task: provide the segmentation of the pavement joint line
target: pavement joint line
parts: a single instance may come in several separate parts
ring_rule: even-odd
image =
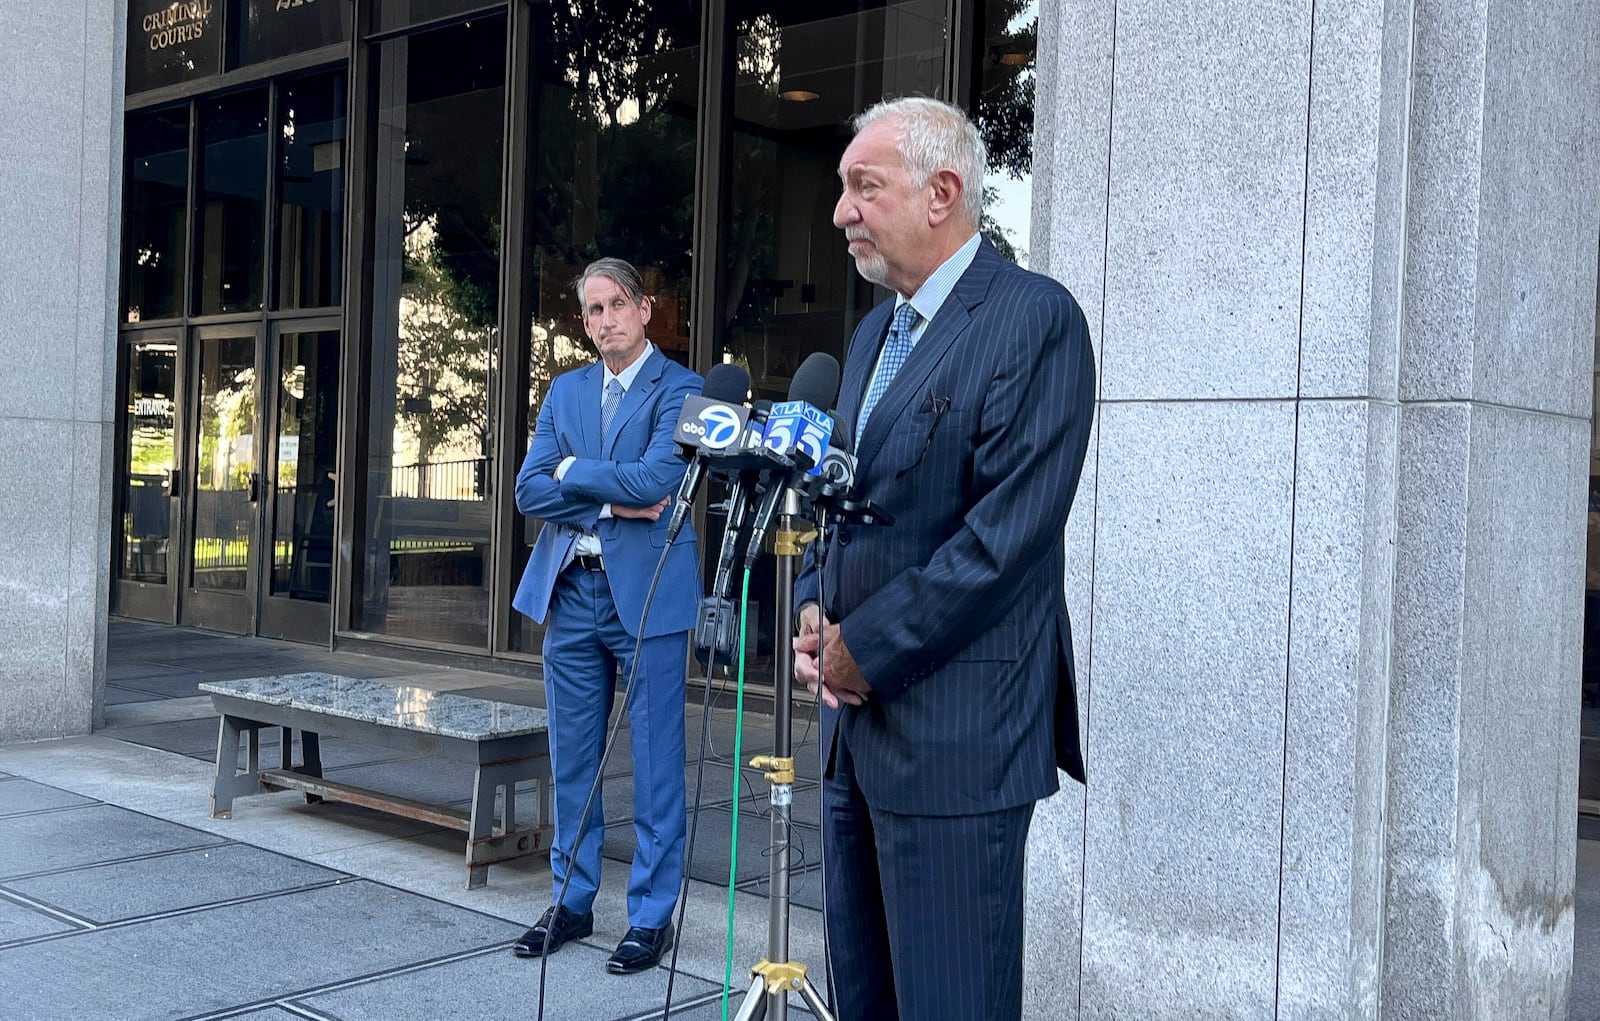
[[[182,853],[221,847],[238,842],[223,837],[214,841],[158,850],[124,857],[89,862],[26,873],[0,875],[0,884],[73,872],[96,867],[134,863]],[[133,812],[175,826],[183,825],[123,807],[121,811]],[[116,807],[97,803],[93,805],[73,806],[69,808]],[[199,830],[192,830],[195,834],[205,836],[212,835]],[[184,829],[193,829],[184,825]]]
[[[113,680],[107,679],[106,684],[110,687],[114,687],[127,692],[154,696],[154,700],[173,700],[190,698],[194,695],[174,695],[168,692],[157,691],[149,688],[137,687],[134,682],[164,675],[150,675],[146,677],[136,678],[129,681]],[[200,683],[198,673],[196,683]]]
[[[671,1009],[674,1017],[680,1013],[720,1001],[721,992],[719,988],[710,992],[695,995],[680,1002],[675,999]],[[617,1021],[654,1021],[660,1017],[663,1008],[659,1006],[647,1011],[626,1016]],[[738,1008],[732,1005],[734,1000],[742,998],[742,994],[730,990],[730,1013]],[[689,975],[680,970],[679,975]]]
[[[47,815],[98,807],[104,807],[105,803],[90,799],[84,803],[64,805],[50,806],[0,814],[0,821],[18,818]],[[64,792],[80,797],[87,796],[68,791]]]
[[[317,1021],[339,1021],[302,1005],[298,1001],[398,976],[412,973],[502,951],[510,946],[511,941],[507,940],[412,963],[381,971],[343,979],[250,1003],[238,1005],[217,1011],[185,1016],[177,1021],[223,1021],[251,1011],[267,1009],[276,1006],[287,1007],[293,1002],[293,1009]]]
[[[92,801],[83,804],[61,805],[21,810],[12,812],[0,813],[0,822],[7,820],[26,817],[46,815],[83,808],[97,807],[105,803]],[[85,795],[74,795],[80,797]]]
[[[0,950],[55,941],[90,931],[103,932],[178,917],[201,914],[210,910],[272,899],[281,896],[314,891],[359,882],[369,882],[358,877],[342,876],[337,878],[279,890],[241,896],[102,923],[91,922],[87,929],[41,935],[0,944]]]
[[[0,886],[0,898],[24,907],[79,927],[83,930],[97,928],[97,923],[93,920],[67,911],[49,903]],[[0,949],[32,941],[36,937],[27,937],[22,939],[0,943]]]

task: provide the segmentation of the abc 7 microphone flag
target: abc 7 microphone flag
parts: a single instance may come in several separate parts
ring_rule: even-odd
[[[744,428],[747,413],[742,409],[698,395],[691,395],[685,398],[685,404],[679,419],[676,440],[683,445],[713,450],[721,450],[732,446]]]

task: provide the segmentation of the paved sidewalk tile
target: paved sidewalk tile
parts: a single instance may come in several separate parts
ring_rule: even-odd
[[[78,927],[67,922],[4,898],[0,898],[0,944],[71,930]]]
[[[88,931],[0,950],[0,989],[7,990],[6,1016],[33,1021],[122,1021],[135,1018],[162,1021],[254,1003],[270,1003],[304,991],[476,949],[509,943],[521,930],[509,924],[396,889],[361,881],[278,896],[272,899],[191,912],[129,925]]]
[[[169,697],[163,694],[124,688],[108,682],[105,688],[105,706],[117,706],[162,699]]]
[[[186,670],[169,670],[164,674],[114,681],[119,688],[131,691],[147,693],[169,698],[194,696],[200,694],[197,687],[198,683],[206,678],[204,675]]]
[[[434,1021],[445,1018],[493,1016],[496,1004],[512,1007],[511,1015],[531,1021],[536,1016],[540,963],[537,959],[519,959],[504,950],[385,978],[297,1001],[312,1009],[348,1021]],[[631,976],[611,976],[603,968],[612,950],[581,942],[567,945],[550,958],[546,975],[546,1021],[607,1021],[634,1016],[654,1008],[658,1015],[664,999],[667,975],[663,969]],[[716,989],[710,982],[680,974],[675,983],[674,1000],[696,1000]]]
[[[101,924],[250,896],[293,889],[348,877],[339,872],[246,845],[230,844],[12,881],[5,886],[28,897]]]
[[[94,804],[93,800],[73,793],[24,779],[0,780],[0,817],[29,812],[34,812],[71,806]]]
[[[220,837],[110,805],[95,805],[30,815],[13,816],[0,821],[0,879],[106,862],[158,852],[223,843]]]

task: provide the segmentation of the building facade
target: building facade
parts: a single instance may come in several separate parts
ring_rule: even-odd
[[[631,0],[583,3],[251,1],[224,4],[137,0],[130,7],[119,350],[117,464],[112,613],[322,644],[366,644],[532,665],[541,631],[509,606],[534,536],[511,497],[533,414],[552,376],[592,359],[569,283],[596,256],[620,256],[640,266],[656,304],[651,338],[672,357],[701,371],[728,359],[749,367],[757,397],[784,397],[793,368],[814,350],[840,354],[856,321],[879,297],[853,273],[831,222],[836,162],[852,115],[886,95],[956,95],[984,117],[1007,194],[994,205],[1026,234],[1037,11],[1022,3],[654,4]],[[722,523],[713,498],[708,527],[714,542]]]
[[[747,2],[392,0],[85,0],[0,60],[0,96],[40,115],[0,128],[0,352],[1,521],[22,540],[0,546],[0,739],[48,737],[91,730],[100,700],[107,614],[331,645],[535,669],[539,635],[508,603],[532,538],[510,498],[533,410],[553,375],[588,359],[568,283],[590,257],[617,254],[639,265],[657,302],[653,339],[698,371],[728,359],[748,366],[758,396],[779,396],[805,354],[841,351],[856,320],[880,297],[854,275],[830,220],[848,117],[886,95],[939,94],[976,112],[991,148],[989,235],[1072,289],[1087,312],[1100,363],[1100,416],[1067,538],[1090,782],[1040,806],[1029,852],[1028,1011],[1033,1018],[1565,1019],[1570,976],[1584,636],[1582,578],[1595,366],[1597,18],[1589,5],[1357,0],[1198,4],[1159,0]],[[715,493],[701,512],[712,544],[721,524]]]

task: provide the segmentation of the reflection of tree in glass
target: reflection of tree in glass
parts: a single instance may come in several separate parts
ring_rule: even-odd
[[[174,460],[172,427],[169,420],[166,424],[150,425],[139,424],[134,427],[130,436],[129,473],[135,476],[153,476],[169,471],[174,467]]]
[[[245,489],[254,464],[249,448],[252,438],[255,386],[253,365],[235,370],[229,378],[230,385],[220,385],[214,394],[203,396],[200,409],[200,436],[197,480],[203,490],[220,491]]]
[[[1037,45],[1037,0],[991,0],[985,7],[983,71],[976,115],[978,127],[989,153],[988,174],[1003,174],[1021,182],[1032,175],[1035,83],[1034,58]],[[983,234],[1012,262],[1027,255],[1016,248],[1007,231],[986,212],[981,227]],[[984,207],[990,207],[998,195],[994,188],[984,188]]]
[[[576,298],[566,284],[589,262],[600,256],[620,257],[639,267],[658,305],[650,329],[653,340],[688,343],[683,326],[668,312],[688,306],[691,261],[686,240],[693,233],[695,61],[684,57],[697,44],[698,22],[693,8],[631,0],[572,0],[549,6],[552,41],[541,76],[545,86],[539,109],[539,164],[531,200],[542,315],[535,316],[530,336],[530,409],[536,408],[553,376],[596,357],[582,330]]]
[[[777,168],[778,144],[771,136],[735,131],[731,156],[731,180],[736,183],[728,251],[727,307],[722,318],[731,329],[758,330],[765,317],[764,300],[768,297],[759,287],[748,286],[752,278],[760,279],[772,276],[777,263],[775,209],[782,207],[774,192],[781,177]],[[754,123],[774,124],[783,101],[778,98],[782,52],[782,27],[775,15],[764,13],[736,24],[736,90],[744,90],[745,102],[755,104],[747,115]],[[748,363],[749,355],[739,343],[736,357],[741,364]]]
[[[553,379],[562,373],[594,361],[596,356],[589,344],[570,335],[567,323],[552,319],[534,319],[530,330],[531,346],[529,381],[530,424]]]
[[[634,123],[644,112],[661,106],[677,76],[657,58],[680,45],[693,45],[694,39],[675,39],[673,30],[646,0],[573,0],[552,5],[552,56],[561,69],[560,78],[573,89],[601,125]]]
[[[440,254],[435,217],[413,220],[408,210],[397,355],[399,404],[395,420],[395,463],[429,464],[439,460],[471,460],[486,456],[489,431],[490,354],[495,318],[493,299],[471,281],[454,273]],[[475,496],[463,493],[438,496]]]

